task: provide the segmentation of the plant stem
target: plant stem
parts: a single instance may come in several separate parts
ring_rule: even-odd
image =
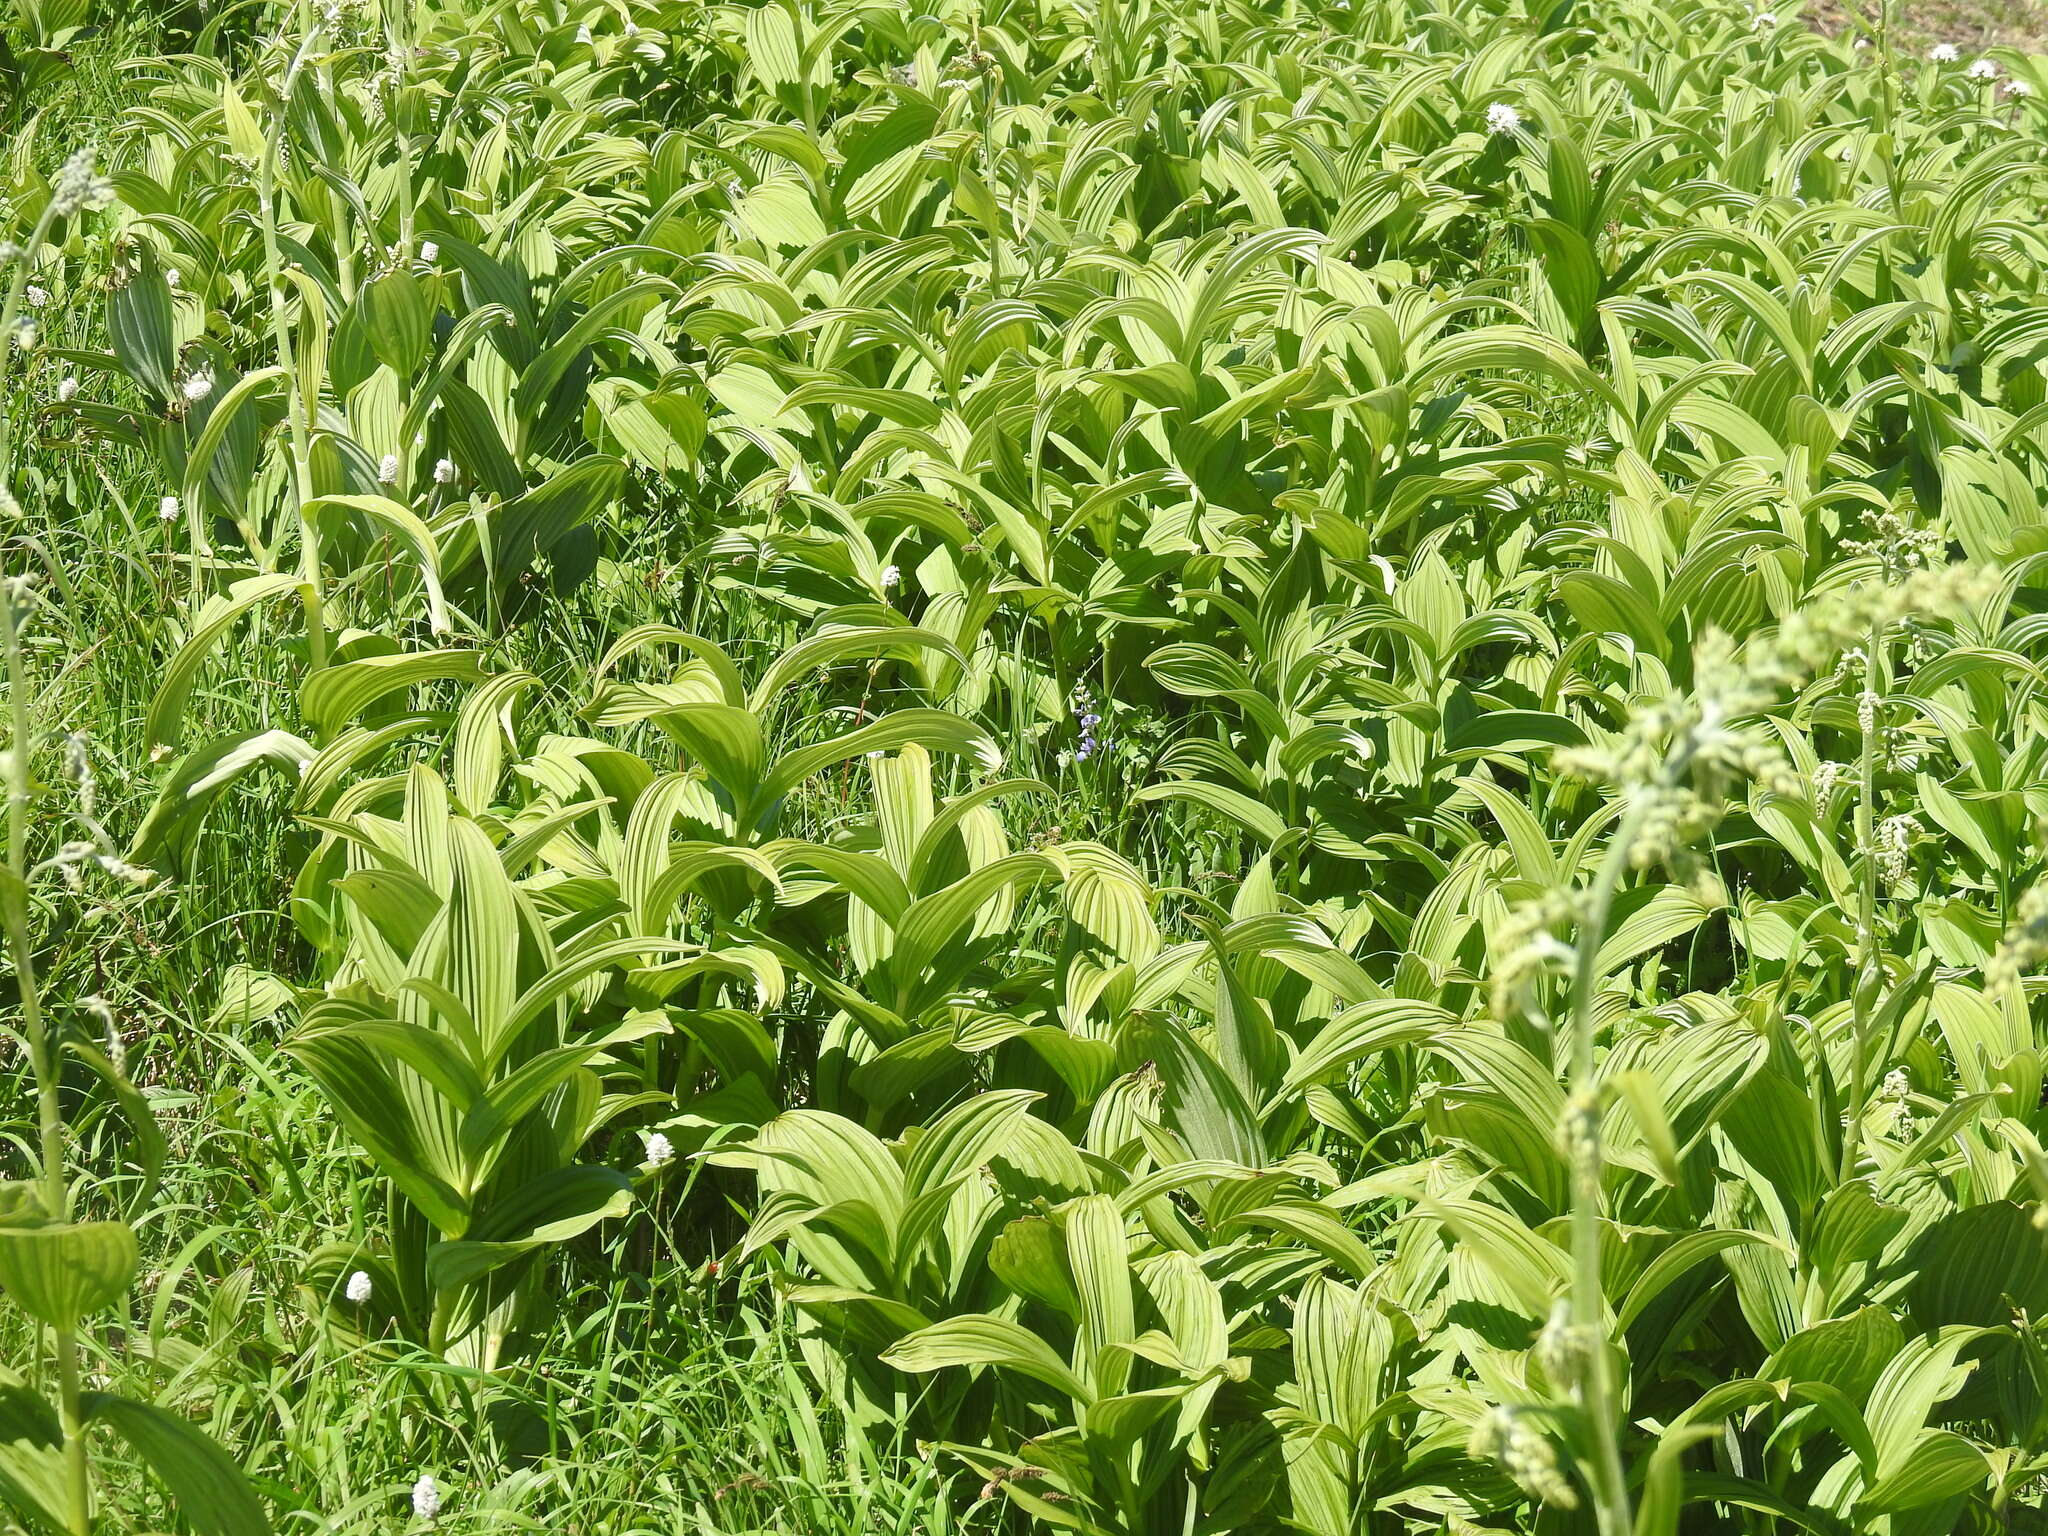
[[[327,643],[318,530],[305,511],[312,498],[309,439],[311,402],[306,397],[312,382],[301,378],[286,311],[284,266],[280,250],[276,204],[276,164],[288,127],[287,103],[296,78],[315,37],[312,31],[306,30],[280,85],[280,96],[273,115],[270,138],[259,161],[258,200],[265,255],[274,348],[287,385],[287,417],[293,469],[293,485],[299,528],[301,592],[306,620],[309,670],[318,671],[327,664]]]
[[[1860,1156],[1862,1121],[1866,1107],[1873,1043],[1869,1038],[1871,1017],[1882,978],[1876,939],[1878,884],[1874,813],[1877,741],[1882,727],[1876,716],[1883,626],[1876,625],[1867,643],[1862,691],[1858,704],[1860,721],[1868,710],[1868,724],[1860,731],[1859,794],[1853,822],[1856,853],[1862,858],[1858,890],[1856,952],[1852,982],[1852,1063],[1839,1177],[1844,1183],[1854,1178]]]
[[[43,1201],[50,1219],[61,1223],[71,1219],[71,1200],[66,1173],[64,1127],[61,1108],[59,1046],[42,1011],[31,942],[28,899],[28,818],[31,801],[29,686],[21,643],[20,603],[26,590],[10,581],[0,593],[0,639],[4,639],[9,699],[10,731],[6,763],[7,793],[7,878],[0,886],[0,916],[16,974],[21,1017],[36,1080]],[[90,1536],[91,1496],[87,1450],[81,1411],[81,1382],[75,1329],[67,1326],[54,1330],[60,1389],[60,1415],[64,1449],[69,1536]]]
[[[0,491],[5,491],[9,484],[14,419],[9,388],[16,346],[14,342],[15,326],[32,263],[56,218],[56,204],[53,196],[47,202],[22,254],[16,262],[0,302]]]
[[[1601,1264],[1602,1168],[1599,1101],[1595,1084],[1593,1003],[1598,979],[1598,954],[1605,941],[1610,911],[1646,809],[1643,799],[1627,792],[1621,819],[1597,869],[1580,915],[1571,989],[1571,1087],[1567,1105],[1573,1184],[1570,1228],[1573,1269],[1569,1311],[1574,1335],[1584,1349],[1581,1403],[1594,1440],[1595,1464],[1590,1481],[1600,1536],[1628,1536],[1633,1521],[1615,1421],[1617,1412],[1606,1336],[1606,1304]]]

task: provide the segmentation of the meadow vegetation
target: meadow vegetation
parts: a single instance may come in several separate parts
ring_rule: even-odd
[[[11,0],[0,27],[0,611],[6,823],[0,925],[0,1528],[28,1533],[914,1533],[1934,1536],[2048,1531],[2048,229],[2048,72],[2019,27],[1942,30],[1887,8],[1821,19],[1724,0],[912,0],[462,0],[140,5]]]

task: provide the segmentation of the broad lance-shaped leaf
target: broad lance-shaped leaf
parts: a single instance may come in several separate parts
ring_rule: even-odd
[[[0,1371],[0,1504],[27,1520],[35,1531],[61,1532],[65,1524],[68,1501],[62,1425],[55,1407],[36,1392]]]
[[[335,495],[315,498],[305,504],[306,516],[317,523],[331,517],[335,511],[351,512],[369,521],[388,536],[394,536],[412,549],[429,605],[430,628],[437,636],[450,630],[440,579],[440,553],[438,543],[426,524],[409,508],[389,497],[362,495]]]
[[[238,618],[263,603],[299,590],[299,583],[293,575],[265,574],[238,581],[224,594],[215,595],[203,605],[187,637],[164,669],[144,723],[144,743],[151,748],[176,745],[182,736],[185,706],[205,661]]]
[[[438,1243],[428,1250],[427,1273],[436,1290],[471,1284],[495,1270],[537,1252],[541,1248],[570,1240],[602,1221],[622,1215],[632,1206],[632,1184],[625,1175],[611,1168],[578,1166],[557,1169],[495,1201],[479,1215],[465,1239]]]
[[[1015,1322],[987,1315],[968,1315],[945,1320],[905,1337],[884,1353],[883,1360],[907,1372],[926,1372],[958,1366],[992,1366],[1016,1371],[1066,1394],[1073,1402],[1084,1405],[1094,1400],[1091,1391],[1044,1341]]]
[[[308,722],[324,736],[334,734],[389,694],[433,681],[477,682],[482,680],[481,652],[462,649],[371,656],[330,666],[312,674],[301,690],[301,707]]]
[[[28,1220],[0,1224],[0,1288],[22,1309],[53,1328],[66,1329],[112,1305],[127,1292],[139,1261],[135,1236],[126,1223],[107,1221],[64,1223]]]
[[[444,1234],[460,1235],[470,1222],[469,1196],[457,1143],[458,1118],[453,1106],[431,1094],[410,1093],[397,1078],[394,1058],[349,1030],[303,1029],[282,1048],[308,1070],[350,1133],[406,1197]]]
[[[137,832],[126,857],[139,865],[165,858],[179,867],[185,863],[205,813],[221,792],[255,768],[267,764],[283,771],[295,782],[316,754],[314,748],[301,738],[283,730],[270,730],[255,735],[224,738],[194,749],[179,761]]]
[[[198,1536],[271,1536],[271,1524],[239,1467],[198,1427],[163,1408],[115,1396],[87,1393],[80,1403],[86,1420],[108,1426],[128,1441],[152,1473],[165,1484],[182,1518]]]

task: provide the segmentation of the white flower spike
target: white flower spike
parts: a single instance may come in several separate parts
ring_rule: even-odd
[[[174,495],[167,495],[162,498],[159,508],[159,518],[167,523],[174,520],[180,516],[182,508],[179,498]]]
[[[645,1160],[648,1166],[658,1168],[673,1160],[674,1148],[669,1138],[663,1133],[656,1131],[646,1135]]]
[[[1929,60],[1938,63],[1955,63],[1959,57],[1959,51],[1955,44],[1943,42],[1935,45],[1928,53]]]
[[[1514,106],[1498,101],[1487,108],[1485,118],[1488,131],[1497,135],[1512,133],[1521,127],[1522,120],[1521,115]]]
[[[453,460],[441,457],[436,463],[433,472],[433,479],[437,484],[448,485],[453,483],[457,475],[457,470]]]
[[[1980,57],[1972,62],[1966,70],[1966,76],[1971,79],[1984,80],[1995,78],[1998,72],[1995,62],[1987,58]]]
[[[382,457],[379,467],[379,482],[388,485],[397,484],[400,465],[396,454],[387,454]]]
[[[345,1296],[350,1303],[360,1305],[368,1301],[372,1293],[372,1281],[367,1272],[359,1270],[350,1274],[345,1286]]]
[[[438,1516],[442,1507],[441,1493],[431,1475],[423,1474],[412,1488],[412,1505],[416,1517],[422,1520],[432,1520]]]

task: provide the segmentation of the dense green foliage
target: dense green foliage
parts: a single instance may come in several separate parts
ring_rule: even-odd
[[[1152,0],[281,6],[170,13],[100,33],[66,0],[15,7],[0,61],[15,127],[0,183],[0,473],[10,725],[0,1244],[0,1504],[39,1531],[1076,1531],[1098,1536],[1514,1531],[1922,1536],[2048,1529],[2048,1124],[2040,969],[2048,941],[2048,363],[2042,69],[2026,56],[1900,58],[1883,23],[1832,39],[1742,6]]]

